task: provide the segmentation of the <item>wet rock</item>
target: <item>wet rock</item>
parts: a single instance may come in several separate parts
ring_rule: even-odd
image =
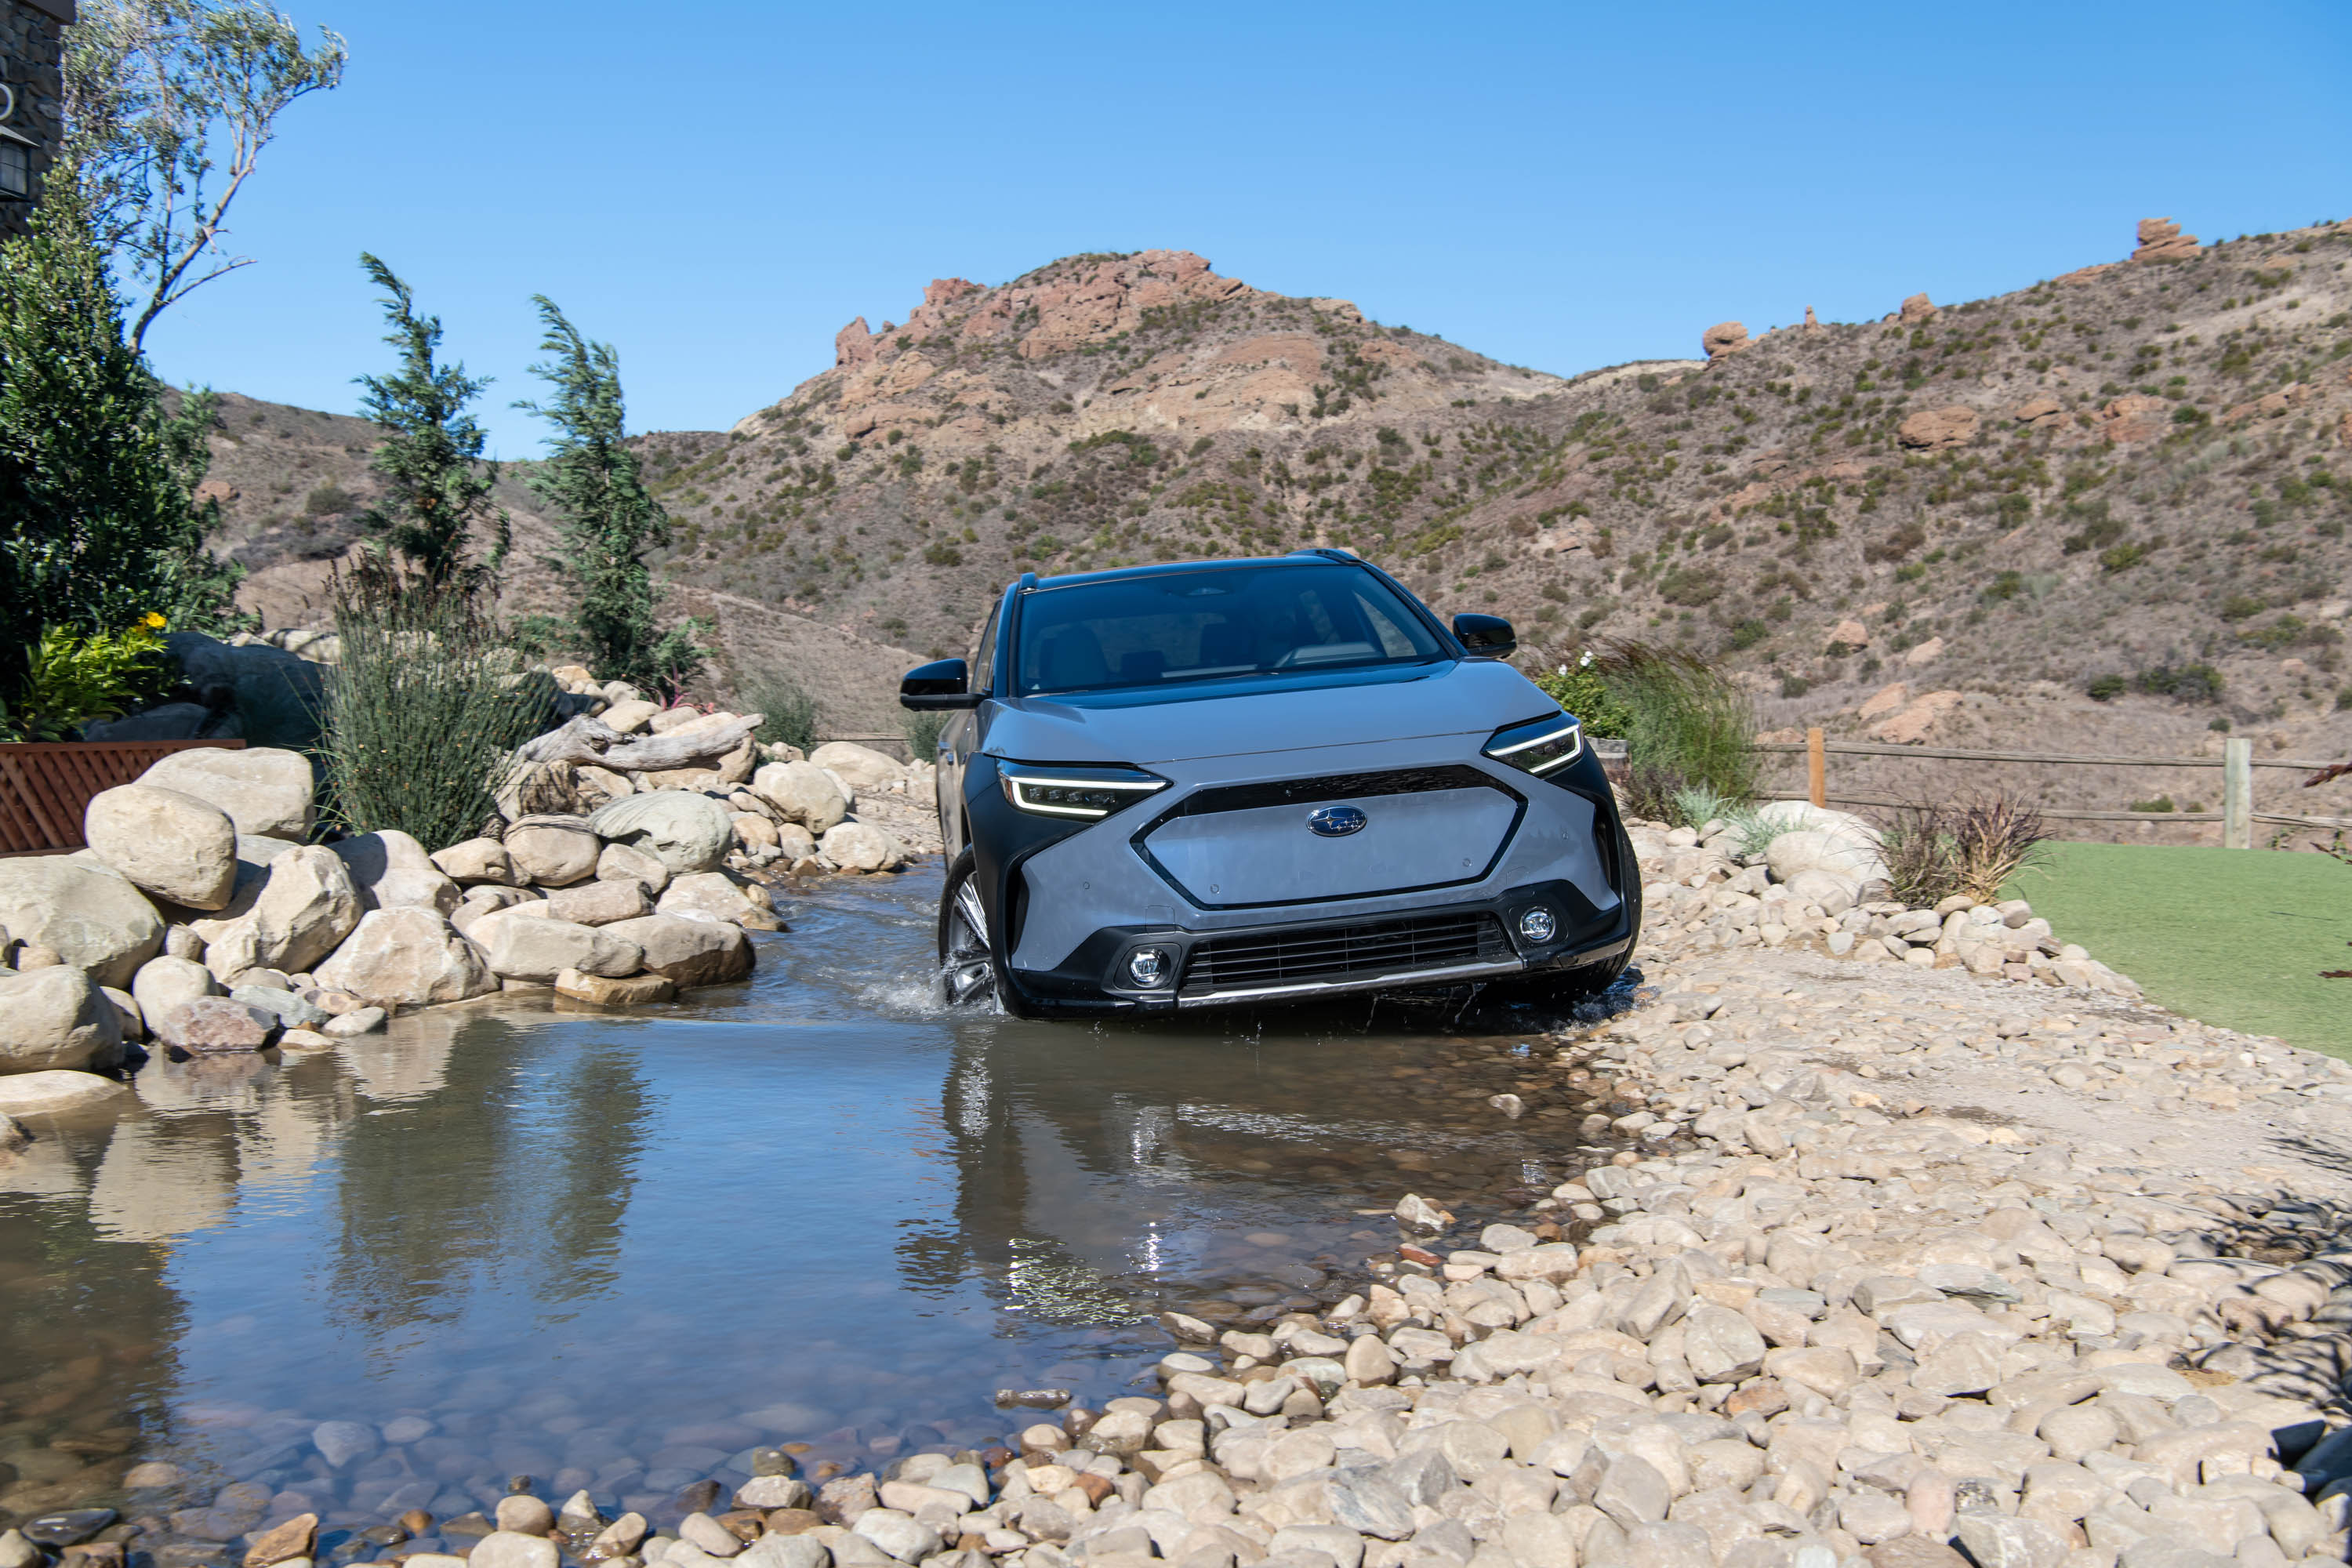
[[[320,1424],[312,1429],[310,1436],[313,1446],[329,1465],[338,1469],[373,1455],[381,1447],[381,1438],[376,1430],[363,1423],[345,1420],[333,1420]]]
[[[226,814],[212,805],[179,791],[137,783],[107,790],[92,797],[84,814],[85,841],[100,860],[149,894],[192,909],[216,910],[228,903],[237,876],[236,829]]]
[[[717,984],[741,979],[751,974],[756,959],[751,943],[740,929],[731,925],[658,914],[598,928],[616,938],[637,945],[642,950],[644,969],[673,980],[682,987]]]
[[[50,1115],[99,1108],[127,1100],[131,1091],[125,1084],[95,1074],[69,1069],[52,1069],[0,1076],[0,1112],[16,1116]]]
[[[184,1002],[220,993],[220,985],[206,967],[189,959],[164,955],[152,959],[140,968],[130,987],[144,1018],[153,1018]]]
[[[332,1016],[321,1028],[321,1032],[334,1039],[348,1039],[383,1029],[388,1017],[386,1010],[379,1006],[366,1005]]]
[[[88,1541],[116,1521],[118,1514],[110,1509],[89,1508],[42,1514],[26,1521],[20,1528],[23,1537],[35,1544],[56,1548],[76,1545]]]
[[[714,1557],[732,1557],[742,1550],[744,1542],[731,1531],[705,1511],[688,1513],[681,1521],[678,1527],[678,1539]]]
[[[1453,1222],[1453,1215],[1419,1194],[1408,1194],[1395,1205],[1395,1218],[1409,1228],[1431,1234],[1441,1232]]]
[[[243,1558],[244,1568],[268,1568],[310,1555],[320,1520],[315,1513],[304,1512],[252,1537]]]
[[[760,921],[768,912],[751,901],[729,876],[719,872],[698,872],[677,876],[662,895],[657,905],[659,914],[745,925]]]
[[[273,1014],[225,996],[206,996],[179,1005],[153,1023],[156,1041],[172,1050],[194,1056],[250,1052],[264,1048],[276,1037],[281,1026]]]
[[[901,1563],[919,1563],[940,1552],[942,1541],[939,1531],[896,1510],[875,1506],[859,1515],[851,1530]]]
[[[467,938],[480,949],[491,971],[504,978],[551,983],[566,969],[611,978],[633,973],[644,966],[644,951],[636,942],[611,933],[619,927],[590,927],[517,910],[493,912],[475,923]]]
[[[735,1491],[732,1501],[736,1507],[765,1510],[810,1508],[815,1496],[805,1482],[789,1475],[773,1474],[755,1477]]]
[[[906,863],[906,849],[893,836],[867,823],[844,821],[824,831],[819,837],[820,853],[842,869],[872,872],[892,869]]]
[[[257,985],[240,985],[230,992],[228,1000],[273,1015],[283,1027],[315,1029],[329,1022],[331,1015],[292,991]]]
[[[0,1568],[37,1568],[43,1563],[43,1554],[18,1529],[10,1528],[0,1531]]]
[[[616,978],[591,975],[569,967],[557,974],[552,987],[559,995],[604,1006],[640,1006],[676,999],[678,988],[677,983],[658,974],[642,973]]]

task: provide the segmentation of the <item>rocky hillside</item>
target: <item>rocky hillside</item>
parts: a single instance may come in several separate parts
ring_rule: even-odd
[[[844,328],[835,366],[740,424],[721,447],[666,452],[662,491],[686,527],[676,577],[855,622],[915,648],[959,649],[988,595],[1013,574],[1341,543],[1389,565],[1442,609],[1495,608],[1554,658],[1601,637],[1646,637],[1726,657],[1749,674],[1769,724],[1952,744],[2036,737],[2035,747],[2194,753],[2251,729],[2272,753],[2337,753],[2352,746],[2352,677],[2343,667],[2352,437],[2352,226],[2330,226],[2209,246],[2151,219],[2129,258],[2079,268],[2014,294],[1941,309],[1917,295],[1876,321],[1793,326],[1752,339],[1733,321],[1697,333],[1706,358],[1612,367],[1566,380],[1509,366],[1329,300],[1254,290],[1184,251],[1067,258],[995,289],[938,280],[904,323]],[[2067,800],[2121,807],[2174,777],[2055,780]],[[2265,802],[2265,809],[2352,811],[2350,795]]]
[[[2352,226],[2334,225],[2209,245],[2150,219],[2131,253],[1998,298],[1940,308],[1917,295],[1870,323],[1806,322],[1752,338],[1735,321],[1695,332],[1705,357],[1616,366],[1565,379],[1507,364],[1328,300],[1255,290],[1182,250],[1065,258],[996,288],[939,279],[903,322],[842,329],[833,366],[729,431],[646,437],[656,483],[682,528],[671,578],[732,617],[756,605],[884,650],[960,651],[992,593],[1016,573],[1346,544],[1393,569],[1441,610],[1498,609],[1553,659],[1601,637],[1650,638],[1727,658],[1755,686],[1768,725],[1910,741],[2183,754],[2218,749],[2225,729],[2289,757],[2352,751],[2352,676],[2343,662],[2352,506]],[[348,539],[346,493],[363,487],[363,426],[231,399],[215,473],[237,489],[236,549],[264,566],[257,601]],[[2120,808],[2142,795],[2211,794],[2210,773],[2048,779],[2056,800]],[[1936,792],[1935,776],[1853,763],[1844,788]],[[2352,786],[2265,800],[2264,808],[2352,814]],[[520,536],[545,539],[525,493],[509,486]],[[524,570],[518,603],[542,590]]]
[[[215,547],[248,568],[238,600],[271,627],[324,625],[328,616],[325,588],[331,569],[362,538],[361,515],[379,492],[368,465],[376,433],[365,420],[226,395],[220,397],[205,492],[220,501],[225,524]],[[711,588],[682,584],[672,595],[677,612],[701,616],[718,627],[716,684],[724,689],[760,675],[785,673],[821,700],[825,729],[840,734],[897,734],[903,724],[895,699],[898,674],[919,657],[849,627]],[[556,546],[556,531],[527,488],[528,464],[509,464],[502,471],[496,500],[509,511],[516,540],[502,601],[509,614],[555,613],[563,606],[560,586],[543,562]],[[720,432],[649,435],[639,443],[656,464],[669,468],[728,444]]]

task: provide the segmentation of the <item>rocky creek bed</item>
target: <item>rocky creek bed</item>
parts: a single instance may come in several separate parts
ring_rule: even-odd
[[[0,1386],[0,1459],[19,1471],[0,1500],[25,1521],[0,1541],[0,1568],[50,1556],[178,1563],[409,1561],[421,1567],[555,1568],[559,1562],[868,1568],[907,1563],[1325,1568],[2259,1568],[2344,1558],[2352,1458],[2341,1388],[2352,1277],[2342,1237],[2352,1067],[2163,1014],[2008,919],[1914,921],[1854,905],[1863,923],[1731,888],[1740,870],[1643,829],[1636,844],[1653,874],[1642,985],[1580,1020],[1523,1021],[1428,1051],[1324,1053],[1289,1092],[1323,1100],[1323,1118],[1244,1092],[1238,1040],[1064,1030],[1035,1081],[1065,1083],[1164,1045],[1183,1074],[1179,1136],[1113,1083],[1013,1169],[973,1154],[1022,1114],[985,1087],[987,1062],[951,1065],[937,1125],[972,1164],[955,1201],[961,1238],[1002,1237],[1000,1315],[1123,1300],[1130,1316],[1097,1356],[1024,1367],[1075,1386],[1069,1409],[987,1412],[997,1363],[924,1366],[936,1420],[786,1437],[729,1401],[668,1430],[666,1447],[591,1456],[559,1444],[614,1414],[577,1396],[553,1415],[526,1378],[465,1412],[336,1420],[295,1408],[228,1411],[236,1455],[168,1471],[129,1465],[139,1434],[34,1414],[62,1366]],[[1161,1137],[1229,1182],[1284,1170],[1241,1224],[1294,1221],[1246,1284],[1200,1261],[1225,1255],[1163,1215],[1108,1209],[1100,1182],[1064,1189],[1065,1223],[1123,1227],[1129,1268],[1161,1244],[1192,1256],[1150,1293],[1085,1260],[1092,1239],[1035,1251],[1052,1224],[981,1222],[1060,1162],[1083,1168]],[[1442,1097],[1476,1129],[1372,1154]],[[701,1248],[704,1278],[738,1268],[753,1230],[729,1227]],[[1336,1131],[1335,1083],[1350,1075],[1365,1111],[1351,1135]],[[28,1479],[23,1455],[70,1455],[83,1478]],[[1171,1160],[1129,1163],[1130,1193],[1164,1179]]]

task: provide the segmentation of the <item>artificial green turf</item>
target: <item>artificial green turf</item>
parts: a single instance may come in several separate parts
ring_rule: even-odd
[[[2060,941],[2079,942],[2098,959],[2137,980],[2149,998],[2175,1011],[2239,1031],[2276,1036],[2291,1044],[2352,1059],[2352,979],[2319,979],[2319,971],[2352,969],[2352,868],[2320,854],[2100,843],[2061,843],[2045,846],[2044,875],[2029,869],[2007,889],[2050,920]]]

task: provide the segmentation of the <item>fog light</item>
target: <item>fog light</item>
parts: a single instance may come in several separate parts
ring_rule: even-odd
[[[1163,950],[1154,947],[1144,947],[1132,951],[1127,962],[1128,972],[1133,984],[1140,987],[1155,987],[1163,984],[1171,970],[1170,955]]]
[[[1537,907],[1524,911],[1517,921],[1520,934],[1529,942],[1537,943],[1548,943],[1557,935],[1557,921],[1552,912],[1546,908]]]

